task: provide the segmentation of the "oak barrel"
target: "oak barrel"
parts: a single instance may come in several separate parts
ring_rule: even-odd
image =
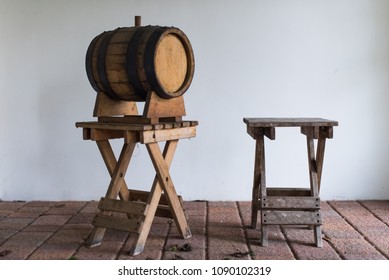
[[[86,56],[86,69],[88,78],[93,88],[98,92],[104,92],[113,99],[132,101],[145,101],[149,91],[154,91],[161,97],[167,99],[180,96],[185,93],[191,84],[194,73],[194,57],[191,45],[187,37],[180,29],[173,27],[149,26],[137,26],[133,27],[126,27],[104,32],[94,38],[89,45]]]

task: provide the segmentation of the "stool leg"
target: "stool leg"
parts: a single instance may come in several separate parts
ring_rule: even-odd
[[[116,164],[117,166],[117,161],[110,144],[108,140],[97,140],[96,143],[106,165],[106,167],[111,177],[113,176],[114,171]],[[127,186],[125,181],[123,180],[120,187],[119,195],[122,200],[124,200],[128,201],[130,197],[130,193]]]
[[[256,141],[257,141],[257,145],[258,167],[258,172],[259,174],[258,179],[261,203],[262,203],[262,199],[267,196],[266,184],[265,167],[265,154],[264,137],[264,133],[260,134]],[[268,234],[267,227],[268,227],[265,221],[265,217],[261,206],[260,205],[261,213],[261,245],[264,246],[268,246]],[[259,203],[258,199],[257,201],[257,205]]]
[[[322,135],[321,134],[318,140],[316,156],[317,166],[318,187],[318,193],[320,193],[321,180],[324,156],[325,149],[326,137]]]
[[[143,252],[146,241],[158,206],[161,196],[162,192],[162,188],[157,176],[156,175],[150,192],[150,194],[147,203],[144,220],[140,226],[139,235],[133,245],[130,251],[130,255],[136,255]],[[175,140],[166,142],[163,154],[166,164],[170,167],[173,157],[179,140]]]
[[[319,197],[318,176],[318,165],[316,159],[314,145],[314,140],[311,136],[307,136],[308,161],[310,179],[311,195],[315,197]],[[314,228],[314,235],[315,243],[317,247],[322,247],[322,239],[321,226],[319,225],[315,225]],[[321,163],[323,158],[321,154]],[[321,166],[320,168],[320,173],[321,171]]]
[[[170,209],[171,209],[175,223],[176,223],[178,231],[183,238],[188,238],[192,236],[191,232],[189,227],[183,210],[174,187],[169,171],[168,165],[165,161],[161,153],[158,143],[147,143],[146,146],[149,153],[155,169],[159,181],[168,201]]]
[[[122,184],[131,158],[135,147],[135,143],[124,143],[121,153],[112,175],[111,181],[106,194],[105,198],[116,199],[119,193]],[[90,236],[88,242],[87,240],[87,245],[91,247],[101,244],[106,229],[99,227],[95,227]],[[111,212],[105,210],[101,210],[101,214],[109,215]],[[105,147],[108,148],[108,146]]]
[[[252,192],[251,216],[251,228],[255,229],[257,224],[257,219],[259,208],[259,203],[260,191],[259,193],[260,184],[261,170],[260,172],[261,166],[261,142],[260,140],[256,140],[255,156],[254,167],[254,176]]]
[[[323,248],[322,237],[321,226],[315,226],[314,229],[314,236],[315,244],[316,246],[321,248],[322,246]]]

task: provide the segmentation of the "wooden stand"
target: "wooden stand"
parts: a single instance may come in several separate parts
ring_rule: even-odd
[[[100,92],[97,96],[93,116],[98,117],[100,122],[112,122],[133,123],[156,124],[160,122],[173,121],[180,121],[186,114],[183,96],[170,99],[164,99],[160,97],[153,91],[148,93],[144,108],[142,115],[138,115],[138,112],[136,102],[132,101],[113,100],[107,96],[104,92]],[[118,116],[124,116],[119,119]]]
[[[251,227],[256,228],[258,211],[261,210],[261,242],[262,246],[268,246],[268,240],[267,225],[306,225],[313,226],[314,232],[315,243],[317,247],[322,247],[321,226],[322,222],[320,210],[320,199],[319,195],[323,163],[324,156],[325,144],[327,138],[333,138],[333,126],[338,126],[337,122],[328,120],[313,118],[306,119],[258,118],[245,118],[244,121],[247,125],[247,133],[256,140],[256,145],[253,188],[252,195],[252,212]],[[280,188],[269,188],[266,186],[265,165],[265,157],[264,136],[272,140],[275,140],[275,127],[301,127],[301,133],[307,137],[308,161],[310,179],[310,189]],[[314,139],[318,139],[316,154]]]
[[[99,245],[102,241],[106,228],[110,228],[127,231],[138,235],[130,253],[134,255],[142,252],[155,215],[173,218],[180,234],[184,239],[192,236],[182,206],[182,200],[176,193],[169,170],[179,139],[195,137],[197,121],[182,121],[182,116],[186,113],[182,97],[167,100],[159,98],[154,92],[149,92],[142,117],[138,116],[137,108],[135,102],[110,100],[102,91],[97,98],[94,112],[94,116],[99,117],[98,122],[78,122],[75,126],[83,128],[83,140],[91,140],[96,142],[107,168],[111,178],[105,197],[101,198],[99,205],[100,213],[96,215],[92,223],[95,227],[88,241],[89,246]],[[136,143],[145,144],[155,169],[156,173],[150,192],[128,189],[124,180]],[[109,140],[123,137],[124,141],[122,150],[118,159],[114,156]],[[158,142],[166,141],[163,152],[161,152]],[[124,213],[124,217],[112,216],[113,212]]]

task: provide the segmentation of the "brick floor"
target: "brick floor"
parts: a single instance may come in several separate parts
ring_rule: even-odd
[[[100,246],[87,248],[84,244],[92,230],[91,221],[97,211],[97,201],[30,201],[0,202],[0,260],[21,259],[52,259],[56,260],[67,259],[143,259],[164,260],[181,259],[210,259],[221,260],[225,259],[290,260],[296,259],[313,260],[389,260],[389,200],[374,201],[322,201],[323,233],[323,248],[315,248],[313,231],[306,227],[278,226],[269,226],[269,247],[262,247],[259,243],[260,232],[259,226],[255,229],[250,229],[250,201],[193,201],[184,203],[187,217],[193,236],[188,239],[182,239],[178,233],[175,224],[169,219],[155,218],[143,254],[131,257],[128,253],[135,239],[134,235],[124,232],[108,229]]]

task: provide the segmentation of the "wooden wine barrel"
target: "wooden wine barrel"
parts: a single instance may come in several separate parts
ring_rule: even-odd
[[[93,88],[98,92],[104,92],[113,99],[132,101],[145,101],[148,91],[154,91],[161,97],[167,99],[182,96],[190,86],[194,73],[194,57],[191,45],[185,34],[177,28],[173,27],[147,26],[136,26],[134,27],[127,27],[105,32],[95,37],[89,45],[86,56],[86,69],[88,78]]]

